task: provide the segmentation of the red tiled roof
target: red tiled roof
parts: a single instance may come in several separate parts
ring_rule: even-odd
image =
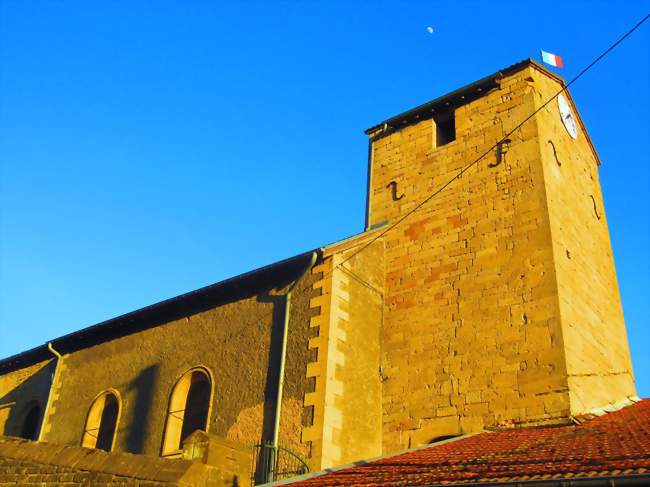
[[[291,485],[306,486],[326,486],[427,485],[484,482],[498,482],[631,475],[647,475],[650,483],[650,399],[645,399],[629,407],[591,419],[575,426],[529,428],[483,433],[449,442],[423,448],[306,478]]]

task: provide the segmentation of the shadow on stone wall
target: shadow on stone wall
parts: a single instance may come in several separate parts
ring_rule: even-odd
[[[274,295],[267,292],[257,297],[257,301],[261,303],[272,303],[273,307],[270,342],[268,361],[268,370],[266,376],[266,382],[264,392],[264,406],[263,411],[261,444],[272,441],[274,426],[280,368],[284,318],[286,299],[284,295]],[[260,480],[259,476],[262,474],[264,459],[261,455],[257,459],[255,480]]]
[[[148,417],[151,410],[152,398],[154,388],[159,372],[159,365],[152,365],[142,370],[126,389],[129,391],[133,391],[135,395],[133,409],[130,415],[132,419],[129,425],[126,426],[127,434],[125,442],[127,451],[133,453],[144,453],[144,441],[147,436],[149,422]]]
[[[0,418],[4,418],[4,425],[0,419],[0,433],[9,436],[21,436],[23,430],[26,417],[32,406],[37,404],[40,409],[40,416],[35,427],[36,435],[39,431],[48,397],[55,365],[55,361],[51,361],[50,363],[44,366],[18,385],[0,397]]]

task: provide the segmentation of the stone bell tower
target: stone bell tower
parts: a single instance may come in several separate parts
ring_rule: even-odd
[[[386,274],[383,319],[382,358],[383,452],[391,452],[425,443],[439,437],[477,431],[487,427],[566,423],[570,417],[635,396],[632,368],[598,174],[599,160],[570,96],[566,91],[510,136],[509,142],[494,150],[384,237]],[[529,59],[369,129],[370,157],[367,215],[368,230],[395,222],[491,147],[562,88],[564,81]]]

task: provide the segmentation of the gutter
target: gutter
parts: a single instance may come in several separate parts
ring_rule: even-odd
[[[368,145],[368,149],[367,162],[368,166],[367,173],[366,201],[366,206],[364,231],[368,231],[370,224],[370,215],[372,183],[373,152],[373,144],[372,140],[369,140]]]
[[[517,487],[611,487],[644,486],[650,485],[650,474],[629,474],[627,475],[618,475],[591,477],[571,477],[573,478],[560,477],[551,479],[535,480],[523,480],[465,483],[454,484],[454,487],[492,487],[496,486]],[[449,484],[427,484],[422,487],[441,487]]]
[[[297,284],[312,268],[316,262],[318,254],[313,250],[309,263],[304,270],[294,281],[289,287],[285,297],[284,319],[283,328],[283,335],[281,347],[281,357],[276,402],[276,408],[274,418],[274,424],[272,442],[271,446],[272,450],[272,456],[269,464],[268,478],[272,479],[278,447],[281,411],[283,392],[288,334],[290,314],[290,309],[292,292]]]
[[[575,487],[628,487],[645,486],[650,485],[650,474],[630,474],[626,475],[618,475],[591,477],[571,477],[573,478],[559,477],[550,479],[536,480],[522,480],[482,482],[473,482],[453,483],[453,487]],[[273,487],[277,487],[297,483],[324,476],[323,480],[335,481],[336,477],[328,479],[327,474],[331,474],[339,469],[333,469],[333,471],[328,471],[320,472],[316,475],[312,474],[286,479],[281,481],[264,484],[264,486]],[[422,484],[422,487],[449,487],[450,483],[439,484]],[[373,481],[373,485],[390,485],[387,483],[378,483]],[[332,483],[333,486],[345,484],[340,484]]]
[[[49,414],[53,400],[53,391],[58,382],[60,371],[60,364],[63,358],[61,354],[53,348],[52,343],[48,341],[47,346],[48,350],[55,356],[56,363],[49,391],[45,410],[42,417],[39,434],[37,440],[42,442],[45,431],[45,427]]]

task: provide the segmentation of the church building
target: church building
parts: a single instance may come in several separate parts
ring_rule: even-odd
[[[239,474],[238,485],[266,482],[331,468],[488,431],[516,431],[573,425],[581,418],[638,406],[631,362],[598,171],[600,161],[569,92],[560,77],[531,60],[525,60],[369,128],[368,187],[365,230],[358,235],[91,326],[0,361],[0,436],[25,438],[34,443],[100,450],[121,458],[181,459],[193,459],[186,446],[199,429],[224,448],[247,453],[250,474]],[[0,440],[0,481],[4,455]]]

